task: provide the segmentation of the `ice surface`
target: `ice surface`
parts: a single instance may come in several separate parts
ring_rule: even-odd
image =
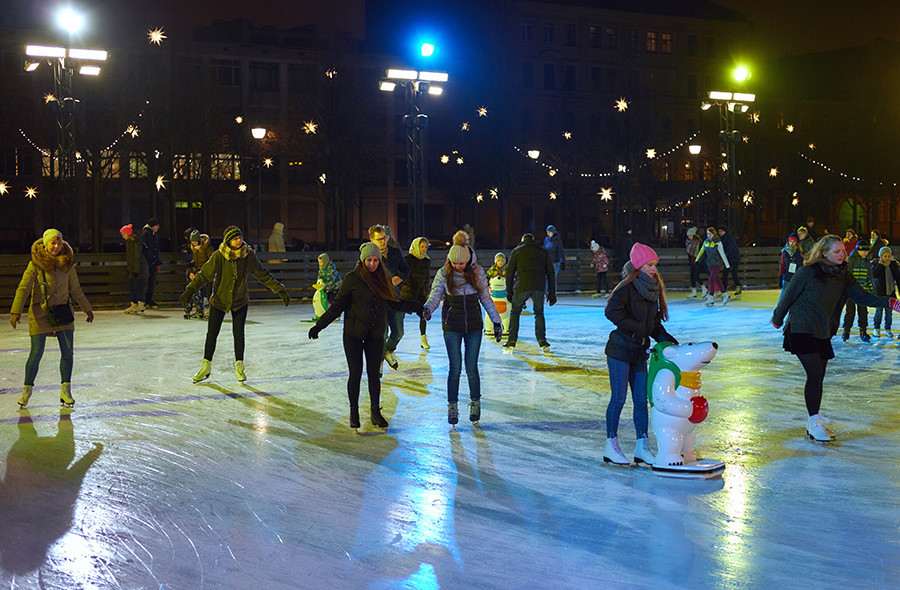
[[[838,357],[829,364],[823,407],[838,440],[826,446],[806,440],[802,368],[781,348],[781,335],[768,322],[777,292],[752,291],[725,307],[710,308],[672,293],[669,331],[681,341],[716,340],[720,352],[701,378],[711,416],[697,428],[699,455],[726,461],[725,478],[709,481],[665,479],[645,469],[608,467],[601,462],[609,387],[603,348],[612,325],[603,316],[603,300],[571,295],[546,311],[552,354],[541,354],[533,338],[533,318],[524,316],[515,355],[505,355],[493,340],[483,340],[480,364],[483,398],[481,429],[468,424],[466,381],[461,379],[461,424],[454,431],[446,423],[446,357],[438,319],[429,322],[430,352],[419,349],[418,318],[407,316],[398,372],[385,368],[383,406],[391,427],[383,435],[372,432],[363,400],[364,437],[349,430],[341,323],[332,324],[315,342],[307,339],[311,306],[252,305],[247,328],[246,384],[235,381],[230,327],[222,329],[210,381],[195,385],[190,381],[202,358],[205,323],[182,320],[180,310],[147,312],[143,317],[100,311],[90,326],[79,313],[75,336],[74,411],[58,408],[58,347],[49,339],[29,410],[17,410],[29,342],[26,326],[0,328],[0,584],[7,588],[518,588],[808,588],[896,587],[900,569],[898,342],[835,344]],[[627,454],[635,443],[628,400],[619,433]]]

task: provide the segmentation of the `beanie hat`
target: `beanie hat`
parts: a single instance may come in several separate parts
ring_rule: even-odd
[[[57,237],[62,238],[62,233],[58,230],[50,228],[46,230],[43,234],[42,241],[43,239],[43,245],[45,246],[53,239]]]
[[[879,257],[883,256],[885,252],[891,253],[892,255],[892,251],[890,247],[886,246],[883,246],[879,251]]]
[[[633,246],[630,253],[630,260],[635,270],[639,269],[646,263],[659,260],[657,253],[650,247],[640,243],[636,242]]]
[[[360,261],[365,261],[366,258],[376,256],[380,258],[381,256],[381,252],[379,248],[375,243],[371,242],[366,242],[360,245]]]
[[[505,263],[507,259],[506,258],[505,254],[502,252],[497,252],[494,257],[494,260],[495,264],[498,259],[502,259]]]
[[[156,217],[152,217],[148,220],[147,224],[149,227],[153,227],[161,224],[159,221]]]
[[[133,225],[131,224],[127,224],[120,229],[119,232],[121,234],[123,233],[127,235],[133,235]]]
[[[798,237],[795,233],[791,233],[788,237],[788,242],[790,242],[792,240],[796,242],[800,241],[799,240]]]
[[[686,234],[689,238],[694,236],[697,234],[698,228],[695,226],[688,229]]]
[[[595,252],[599,250],[599,245],[595,240],[591,240],[590,247],[591,250]]]
[[[191,233],[189,239],[190,242],[200,242],[200,234],[199,230],[194,229]]]
[[[237,237],[242,237],[242,231],[236,226],[233,225],[226,228],[224,232],[223,237],[225,243],[230,245],[230,242]]]
[[[869,251],[871,248],[870,243],[863,241],[859,241],[857,245],[857,250],[862,250]]]
[[[452,263],[457,264],[468,263],[471,258],[468,246],[454,244],[450,249],[447,257]]]
[[[717,229],[721,231],[726,231],[727,233],[727,227],[724,225],[719,225]]]
[[[557,230],[553,224],[547,226],[546,231],[554,233],[558,233]]]
[[[807,227],[803,226],[799,226],[797,229],[797,232],[803,231],[808,233],[808,231]]]

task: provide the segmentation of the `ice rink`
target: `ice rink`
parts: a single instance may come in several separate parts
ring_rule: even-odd
[[[504,354],[494,341],[483,340],[480,367],[484,399],[481,427],[473,427],[464,414],[455,430],[446,423],[446,356],[438,317],[429,322],[430,352],[419,347],[418,317],[407,316],[398,372],[385,368],[383,394],[387,433],[373,432],[362,400],[363,436],[350,431],[340,322],[334,323],[315,342],[307,339],[312,306],[252,304],[247,324],[246,383],[235,381],[230,323],[222,328],[211,379],[195,386],[190,378],[200,367],[206,326],[202,320],[184,320],[180,310],[160,310],[137,316],[102,310],[90,326],[79,311],[75,336],[74,409],[60,409],[57,342],[50,338],[28,411],[17,409],[29,344],[26,324],[12,331],[4,315],[0,329],[0,585],[4,588],[239,589],[448,588],[896,588],[900,579],[900,376],[900,342],[834,342],[837,358],[829,364],[822,409],[838,439],[824,446],[806,439],[802,368],[781,346],[781,334],[768,323],[778,292],[752,291],[724,306],[710,308],[672,292],[668,330],[681,341],[718,341],[719,355],[703,372],[703,392],[710,404],[710,417],[697,428],[699,455],[727,462],[724,478],[709,481],[665,479],[645,468],[613,468],[602,463],[609,384],[603,348],[612,326],[603,315],[604,300],[584,295],[563,296],[546,314],[552,354],[542,354],[535,344],[532,316],[524,316],[515,355]],[[634,446],[630,399],[618,431],[628,454]],[[461,379],[461,409],[468,400],[466,378]]]

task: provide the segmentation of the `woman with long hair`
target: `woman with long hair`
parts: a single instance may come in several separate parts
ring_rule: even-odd
[[[798,358],[806,374],[804,396],[808,414],[806,432],[810,439],[820,442],[833,441],[833,433],[824,426],[825,417],[820,412],[824,378],[828,361],[835,356],[830,340],[838,331],[841,310],[848,297],[857,304],[870,307],[891,307],[898,310],[897,300],[873,295],[863,289],[848,268],[843,240],[838,236],[829,234],[820,239],[809,252],[803,265],[794,275],[782,292],[770,322],[777,328],[784,326],[783,348]]]
[[[70,298],[75,300],[86,315],[86,322],[91,323],[94,317],[91,307],[82,290],[75,267],[73,250],[57,229],[47,229],[41,238],[32,243],[31,259],[18,286],[11,311],[10,324],[15,329],[23,309],[27,304],[28,326],[31,343],[30,353],[26,363],[23,391],[18,401],[20,407],[25,409],[31,396],[48,335],[54,335],[58,340],[61,356],[59,365],[61,378],[60,401],[63,406],[73,407],[75,402],[71,394],[71,380],[74,356],[74,320],[70,302]],[[65,317],[60,311],[69,313]]]
[[[411,243],[405,259],[410,269],[410,277],[401,284],[400,298],[404,300],[412,300],[424,304],[428,298],[431,279],[431,260],[427,254],[429,243],[426,237],[417,237]],[[419,320],[421,348],[425,350],[430,349],[426,333],[426,322],[423,317]]]
[[[333,303],[309,330],[309,339],[317,339],[320,332],[343,313],[344,317],[343,346],[349,372],[347,387],[350,409],[350,427],[357,430],[360,426],[359,407],[360,388],[363,366],[365,356],[370,402],[370,415],[373,426],[387,429],[388,423],[381,413],[380,401],[381,385],[381,366],[385,347],[386,313],[388,309],[406,313],[421,313],[422,304],[415,301],[399,301],[383,264],[380,249],[374,242],[366,242],[360,246],[360,258],[355,269],[344,277],[339,291]]]
[[[612,291],[604,314],[617,327],[610,334],[605,350],[610,380],[611,396],[606,412],[607,439],[603,457],[605,462],[617,465],[630,465],[630,461],[622,450],[617,437],[620,416],[626,400],[628,386],[632,389],[633,417],[637,440],[633,456],[635,463],[652,465],[654,457],[648,446],[649,419],[647,406],[648,350],[651,337],[658,342],[678,342],[662,327],[662,322],[668,320],[668,314],[664,283],[657,271],[658,256],[650,247],[636,242],[622,271],[623,279]]]
[[[478,372],[478,358],[484,325],[481,312],[482,306],[493,323],[493,334],[498,343],[502,337],[501,318],[493,302],[489,285],[483,269],[474,262],[471,249],[464,243],[459,243],[454,236],[454,245],[449,250],[446,263],[436,274],[428,301],[422,312],[427,320],[442,302],[442,327],[449,363],[447,386],[448,408],[448,424],[458,424],[458,400],[461,371],[464,362],[466,370],[470,394],[469,419],[473,422],[479,422],[481,414],[481,399],[480,376]],[[462,350],[463,343],[465,347],[464,357]]]

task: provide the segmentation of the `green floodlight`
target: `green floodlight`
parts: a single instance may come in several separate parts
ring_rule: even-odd
[[[744,82],[750,77],[750,73],[745,66],[738,66],[733,72],[733,76],[735,80],[739,82]]]

